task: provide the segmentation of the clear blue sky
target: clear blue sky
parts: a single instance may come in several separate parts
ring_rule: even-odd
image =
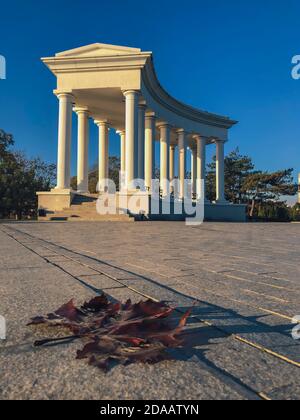
[[[259,169],[272,170],[291,167],[300,172],[300,82],[291,78],[291,57],[300,53],[300,35],[299,28],[300,0],[187,0],[183,1],[167,0],[138,1],[132,0],[58,0],[12,0],[1,3],[1,23],[0,54],[7,58],[7,81],[0,80],[0,128],[14,134],[17,148],[23,150],[30,156],[38,155],[48,161],[55,162],[57,145],[57,100],[52,94],[55,84],[55,78],[41,62],[40,57],[53,55],[57,52],[95,42],[132,46],[153,51],[157,73],[161,83],[175,97],[187,103],[209,111],[227,115],[241,122],[230,132],[230,141],[226,147],[227,153],[238,145],[242,153],[251,155]],[[91,129],[91,162],[96,161],[97,151],[96,126]],[[118,153],[117,141],[111,143],[111,153]],[[76,157],[76,149],[74,140],[73,169]],[[211,146],[209,153],[214,151]]]

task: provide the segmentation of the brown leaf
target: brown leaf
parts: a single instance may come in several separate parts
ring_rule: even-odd
[[[47,322],[45,318],[42,316],[38,316],[33,318],[32,318],[30,322],[26,325],[28,326],[33,325],[37,325],[42,324]]]
[[[164,318],[169,316],[173,312],[173,308],[168,307],[164,302],[156,302],[149,300],[144,302],[142,301],[138,303],[133,305],[129,305],[129,307],[124,315],[125,315],[126,319],[130,319],[140,317],[144,317],[153,316],[156,318]]]
[[[83,306],[82,305],[82,309],[87,310],[93,312],[99,312],[104,309],[106,309],[109,303],[107,297],[103,294],[100,296],[98,296],[92,299],[88,302],[85,302]]]
[[[80,315],[82,315],[82,313],[76,308],[74,304],[74,300],[72,299],[67,303],[62,306],[57,310],[56,309],[55,314],[60,316],[60,317],[68,319],[70,321],[80,321]],[[48,315],[49,318],[52,315]]]
[[[144,301],[134,304],[129,300],[124,304],[110,302],[104,294],[84,303],[80,308],[76,307],[73,300],[62,306],[56,311],[46,317],[36,317],[32,319],[29,325],[41,325],[52,327],[66,327],[74,334],[71,336],[40,340],[35,343],[37,346],[62,343],[79,339],[89,340],[82,349],[77,351],[77,359],[88,359],[88,364],[106,371],[116,364],[121,364],[125,365],[136,362],[149,363],[156,363],[169,357],[167,348],[180,346],[184,343],[179,337],[191,313],[191,309],[182,316],[178,325],[174,327],[174,320],[170,321],[170,316],[175,310],[164,302]]]

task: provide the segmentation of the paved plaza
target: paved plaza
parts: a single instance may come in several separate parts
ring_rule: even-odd
[[[207,223],[197,227],[189,227],[179,222],[113,223],[46,223],[0,223],[0,314],[7,319],[7,341],[0,341],[0,399],[300,399],[300,341],[292,338],[292,318],[300,314],[299,296],[300,292],[300,224],[241,224]],[[73,297],[79,303],[103,291],[114,299],[124,301],[130,298],[135,301],[147,298],[170,301],[178,307],[178,316],[196,301],[186,334],[186,347],[175,352],[175,359],[154,365],[117,366],[106,374],[75,359],[76,350],[81,343],[34,349],[32,345],[37,335],[25,325],[31,317],[51,312]]]

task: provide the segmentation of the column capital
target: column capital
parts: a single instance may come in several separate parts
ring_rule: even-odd
[[[105,127],[109,128],[110,126],[109,122],[104,120],[94,120],[94,123],[99,127]]]
[[[121,136],[121,135],[125,135],[126,134],[126,130],[125,129],[123,130],[117,130],[116,133]]]
[[[75,107],[77,106],[73,107],[73,111],[78,115],[85,114],[83,115],[89,116],[89,111],[87,107]]]
[[[72,93],[68,92],[64,92],[54,91],[54,93],[58,98],[59,99],[66,99],[71,101],[75,101],[74,95]]]
[[[186,134],[186,131],[182,128],[178,129],[176,129],[176,133],[179,134]]]
[[[156,120],[157,117],[156,116],[154,112],[146,112],[145,117],[146,120]]]
[[[208,138],[204,136],[197,134],[192,136],[193,140],[195,140],[196,144],[198,144],[198,142],[205,147],[208,143],[209,144]]]
[[[187,135],[186,131],[183,129],[177,129],[176,132],[178,141],[180,139],[186,139],[186,135]]]
[[[162,128],[167,128],[172,129],[172,127],[169,123],[165,122],[160,122],[157,124],[157,128],[161,129]]]
[[[201,135],[202,134],[195,134],[191,137],[196,140],[201,139],[199,140],[204,139],[206,140],[206,137]]]
[[[145,102],[144,100],[143,102],[139,102],[138,107],[141,111],[142,110],[146,111],[147,107],[146,103]]]
[[[225,144],[226,142],[226,140],[217,138],[216,137],[213,141],[215,142],[213,143],[220,144]]]
[[[130,89],[132,90],[124,90],[122,91],[124,96],[126,97],[133,96],[138,96],[140,95],[140,91],[138,90]]]

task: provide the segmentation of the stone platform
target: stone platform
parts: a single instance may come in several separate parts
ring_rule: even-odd
[[[147,193],[119,193],[106,196],[102,199],[112,202],[115,207],[108,211],[108,214],[99,214],[96,207],[98,196],[97,194],[79,194],[71,190],[61,191],[52,190],[51,192],[38,193],[39,205],[39,221],[108,221],[131,222],[136,220],[169,221],[184,221],[191,216],[184,211],[184,202],[172,200],[166,203],[164,199],[155,200]],[[209,221],[246,222],[246,205],[235,205],[224,202],[217,204],[210,203],[206,203],[204,207],[204,220]],[[169,211],[165,213],[163,210],[165,204]],[[180,210],[179,214],[175,211],[176,207]]]

